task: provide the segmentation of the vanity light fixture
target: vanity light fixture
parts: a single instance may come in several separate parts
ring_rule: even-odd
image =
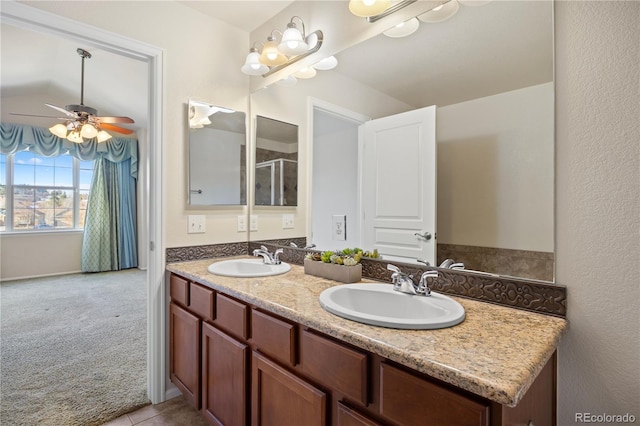
[[[241,68],[242,72],[249,75],[260,75],[266,77],[318,51],[323,43],[323,31],[317,30],[307,35],[304,22],[299,16],[293,16],[288,24],[284,34],[278,30],[273,30],[263,45],[261,53],[254,44],[246,58],[245,63]],[[315,75],[315,70],[311,71],[306,70],[297,75],[301,78],[311,78],[306,76],[311,74]],[[276,42],[276,36],[279,32],[281,41]],[[287,82],[290,86],[292,80],[295,85],[294,79]],[[302,31],[298,28],[302,26]]]
[[[211,124],[210,116],[216,113],[231,113],[236,112],[233,110],[195,101],[189,101],[189,109],[188,113],[189,123],[189,127],[194,129],[198,128],[202,128],[207,125]]]

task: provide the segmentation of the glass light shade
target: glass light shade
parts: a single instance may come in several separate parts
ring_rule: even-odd
[[[77,143],[82,143],[83,141],[83,139],[81,135],[79,130],[73,130],[67,135],[67,139],[72,142]]]
[[[56,136],[62,138],[66,138],[67,136],[67,129],[66,125],[59,123],[49,128],[50,132]]]
[[[97,129],[92,125],[88,123],[87,123],[82,126],[80,133],[83,138],[87,139],[91,139],[96,137],[98,133]]]
[[[252,48],[250,53],[247,56],[245,63],[241,68],[242,72],[249,75],[260,75],[269,71],[268,67],[260,62],[260,53],[256,49]]]
[[[100,130],[97,135],[97,139],[99,143],[102,142],[104,142],[112,138],[112,136],[107,132],[103,130]]]
[[[294,23],[289,23],[287,28],[283,34],[281,42],[278,46],[278,50],[282,53],[286,55],[297,55],[302,53],[308,50],[309,46],[304,40],[301,33],[298,29]]]
[[[316,69],[312,67],[305,67],[295,73],[294,74],[295,77],[304,79],[313,78],[317,73]]]
[[[313,69],[314,68],[318,70],[328,70],[332,69],[336,67],[338,62],[335,56],[330,56],[328,57],[323,59],[313,65]]]
[[[297,82],[297,78],[292,75],[289,76],[276,82],[277,85],[284,86],[294,86]]]
[[[288,60],[286,56],[282,54],[278,51],[278,47],[273,38],[269,37],[267,42],[264,47],[259,59],[260,63],[269,66],[275,66],[280,65],[284,63]]]
[[[418,15],[418,19],[424,22],[429,23],[436,23],[444,21],[450,18],[456,14],[459,8],[459,4],[457,0],[451,0],[446,3],[431,10],[419,16]]]
[[[377,15],[385,11],[390,5],[390,0],[350,0],[349,5],[349,9],[351,13],[357,16],[362,17],[368,17]]]
[[[384,35],[393,38],[398,38],[405,37],[412,34],[418,30],[420,24],[417,18],[412,18],[395,26],[383,32]]]

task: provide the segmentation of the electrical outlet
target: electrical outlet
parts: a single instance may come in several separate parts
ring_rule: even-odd
[[[247,228],[247,223],[246,221],[247,219],[245,215],[240,215],[238,216],[237,217],[237,232],[246,232]]]
[[[258,231],[258,216],[256,215],[250,215],[249,223],[249,227],[250,231]]]
[[[294,215],[292,214],[283,214],[282,217],[282,228],[285,229],[289,229],[294,228]]]
[[[332,215],[332,239],[339,241],[346,241],[346,215]]]
[[[204,215],[188,215],[188,230],[187,232],[191,234],[196,233],[206,233],[206,224]]]

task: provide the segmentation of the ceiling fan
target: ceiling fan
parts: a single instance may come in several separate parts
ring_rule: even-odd
[[[75,51],[82,57],[81,74],[81,82],[80,105],[75,104],[67,105],[63,108],[51,104],[45,103],[45,105],[65,115],[63,117],[59,117],[25,114],[11,113],[13,115],[54,118],[65,121],[48,128],[52,133],[61,138],[65,138],[74,143],[81,143],[86,139],[97,138],[98,142],[104,142],[112,137],[106,130],[117,132],[123,134],[132,134],[132,130],[115,125],[113,123],[134,123],[134,120],[128,117],[108,116],[97,116],[97,110],[91,107],[84,105],[83,101],[84,93],[84,63],[85,59],[91,58],[91,54],[83,49],[79,48]]]

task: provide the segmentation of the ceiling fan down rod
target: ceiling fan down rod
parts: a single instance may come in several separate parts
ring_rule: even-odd
[[[84,95],[84,66],[85,58],[91,58],[91,54],[87,51],[81,48],[77,48],[77,52],[81,57],[81,94],[80,105],[84,105],[83,101]]]

